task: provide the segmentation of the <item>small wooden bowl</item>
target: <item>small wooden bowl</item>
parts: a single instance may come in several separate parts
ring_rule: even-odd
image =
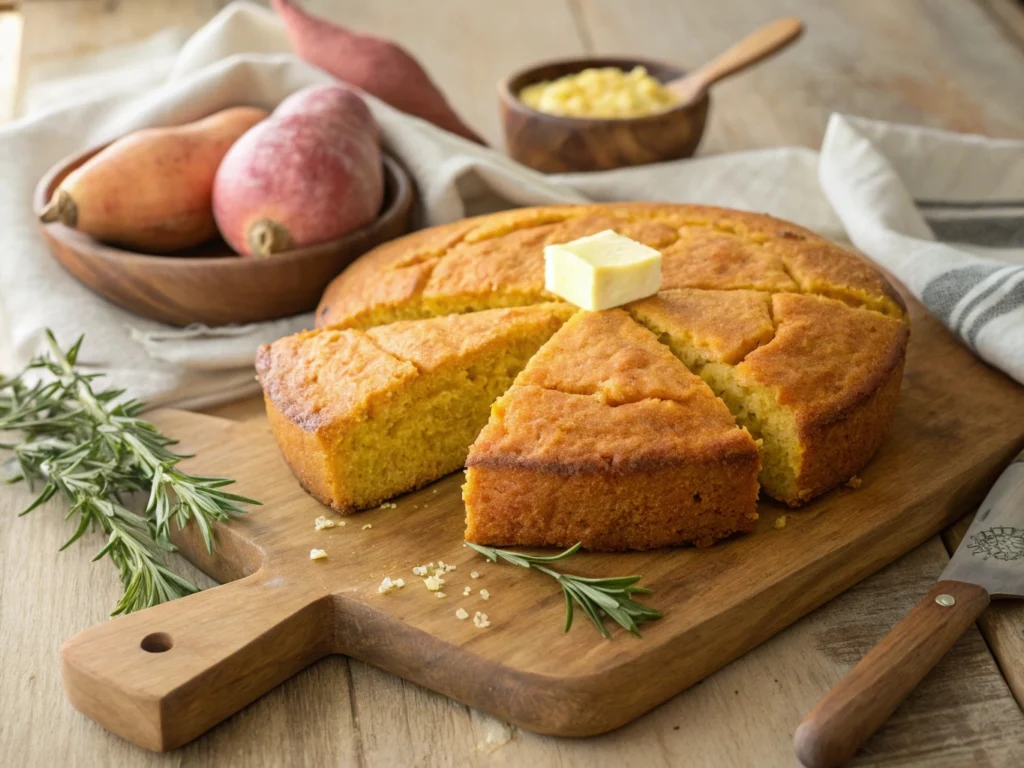
[[[570,58],[544,63],[516,72],[499,84],[499,98],[507,150],[514,159],[537,170],[550,173],[592,171],[659,162],[691,156],[695,152],[703,133],[709,106],[708,96],[689,105],[683,105],[643,117],[618,119],[589,119],[550,115],[530,108],[519,99],[518,94],[525,86],[541,81],[550,80],[591,67],[616,67],[627,71],[638,65],[645,67],[652,76],[664,83],[686,74],[683,69],[665,62],[636,58]]]
[[[411,178],[398,162],[385,155],[385,198],[380,215],[370,226],[330,242],[281,253],[266,259],[240,257],[219,239],[199,247],[170,256],[141,254],[108,246],[60,223],[41,224],[41,229],[53,253],[62,266],[90,289],[112,302],[145,317],[180,326],[196,322],[211,325],[265,321],[314,310],[326,285],[357,257],[376,246],[409,231],[416,192]],[[38,184],[33,198],[37,216],[49,200],[54,190],[67,175],[103,148],[98,148],[61,161]]]

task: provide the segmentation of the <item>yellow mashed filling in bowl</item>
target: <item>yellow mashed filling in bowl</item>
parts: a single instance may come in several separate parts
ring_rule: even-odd
[[[518,94],[520,99],[531,108],[549,114],[583,118],[628,118],[648,115],[668,109],[678,103],[677,97],[643,67],[637,66],[627,72],[615,67],[590,68],[549,81],[543,81],[524,87]]]

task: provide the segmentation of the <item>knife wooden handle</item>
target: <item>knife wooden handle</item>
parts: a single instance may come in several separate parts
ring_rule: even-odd
[[[807,768],[825,768],[843,763],[885,722],[897,707],[987,607],[991,598],[983,587],[966,582],[940,581],[917,606],[814,707],[797,729],[793,740],[797,756]]]

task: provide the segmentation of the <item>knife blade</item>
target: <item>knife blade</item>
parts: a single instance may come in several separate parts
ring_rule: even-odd
[[[917,606],[816,705],[795,731],[794,747],[800,761],[809,768],[827,768],[845,762],[885,721],[911,691],[983,612],[992,597],[1024,597],[1024,450],[1004,470],[984,500],[966,534],[934,588],[919,602]]]
[[[986,497],[967,532],[939,580],[968,582],[981,586],[993,597],[1024,597],[1024,450],[1003,472]]]

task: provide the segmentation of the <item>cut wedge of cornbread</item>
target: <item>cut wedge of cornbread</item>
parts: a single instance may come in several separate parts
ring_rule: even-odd
[[[591,550],[649,549],[692,542],[703,547],[733,533],[752,530],[756,518],[758,454],[754,441],[704,383],[684,367],[664,345],[620,310],[576,314],[541,350],[517,378],[514,387],[493,406],[491,417],[470,451],[463,494],[467,512],[466,540],[489,545],[568,546],[578,541]]]
[[[749,312],[757,303],[732,292],[719,300],[717,313],[694,312],[707,298],[680,300],[652,299],[630,306],[636,316],[665,338],[670,347],[722,397],[739,422],[761,441],[762,463],[760,482],[767,494],[794,507],[849,479],[868,462],[886,433],[897,398],[908,335],[907,324],[876,312],[818,296],[785,293],[772,296],[775,336],[765,339],[767,312]],[[729,317],[729,332],[723,333],[724,317]]]
[[[287,337],[260,349],[256,363],[272,429],[289,466],[312,495],[342,512],[368,507],[434,480],[461,467],[470,445],[487,420],[490,407],[542,344],[575,312],[566,304],[549,304],[390,324],[367,332],[356,330],[320,330]]]

